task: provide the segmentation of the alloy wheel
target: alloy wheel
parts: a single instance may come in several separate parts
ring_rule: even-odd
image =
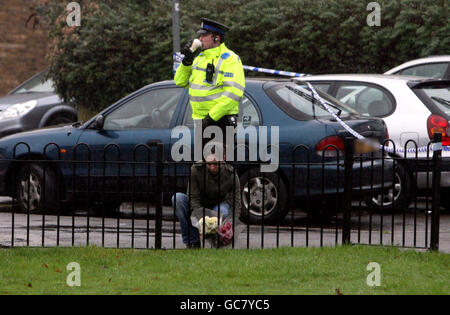
[[[387,193],[381,193],[373,197],[372,200],[373,203],[380,207],[387,207],[392,206],[393,202],[397,202],[402,192],[402,189],[401,180],[399,175],[396,171],[395,175],[395,179],[393,188],[388,190]]]
[[[41,186],[38,178],[34,173],[30,173],[28,177],[21,180],[20,185],[21,191],[20,191],[24,208],[29,209],[29,211],[36,211],[39,207],[41,199]]]
[[[243,188],[242,196],[244,208],[248,209],[249,213],[255,216],[259,216],[260,217],[269,215],[273,212],[278,202],[278,193],[277,189],[275,185],[272,181],[267,178],[259,177],[254,177],[247,182]]]

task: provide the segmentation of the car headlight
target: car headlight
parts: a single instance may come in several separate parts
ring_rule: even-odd
[[[14,118],[19,117],[24,115],[30,111],[36,106],[37,102],[36,100],[32,100],[25,103],[21,103],[15,104],[9,107],[0,113],[0,120],[2,120]]]

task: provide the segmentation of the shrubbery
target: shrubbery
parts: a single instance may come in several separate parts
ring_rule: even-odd
[[[58,93],[66,100],[74,100],[76,104],[95,110],[103,109],[115,101],[146,84],[171,77],[172,71],[172,38],[168,35],[171,30],[171,7],[167,1],[89,1],[80,1],[82,9],[81,27],[68,27],[66,20],[65,3],[54,1],[51,6],[43,7],[41,12],[45,12],[50,17],[49,21],[56,21],[50,27],[50,35],[53,39],[49,56],[50,60],[49,75],[55,82]]]
[[[407,60],[429,55],[446,54],[450,53],[450,40],[449,5],[448,0],[377,0],[381,7],[381,26],[368,26],[366,20],[369,13],[366,8],[368,1],[342,0],[285,0],[281,1],[265,0],[181,0],[182,44],[194,36],[202,16],[216,19],[232,27],[232,31],[227,35],[227,46],[239,54],[244,64],[290,71],[310,73],[363,72],[382,72]],[[67,27],[65,8],[67,1],[54,1],[40,8],[40,12],[50,23],[50,34],[53,39],[50,56],[51,65],[49,74],[55,81],[58,92],[65,98],[95,110],[100,110],[129,93],[151,82],[172,78],[172,9],[170,0],[78,1],[82,7],[82,27]]]

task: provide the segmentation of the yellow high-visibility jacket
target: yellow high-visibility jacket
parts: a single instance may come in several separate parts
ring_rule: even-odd
[[[225,115],[231,115],[238,114],[239,110],[239,104],[244,92],[245,86],[245,78],[242,63],[238,55],[228,49],[223,42],[220,46],[202,51],[194,60],[192,66],[186,66],[181,63],[175,74],[175,84],[184,87],[189,87],[189,95],[193,119],[202,119],[209,115],[216,122]],[[212,82],[206,82],[206,69],[208,63],[213,63],[215,70]]]

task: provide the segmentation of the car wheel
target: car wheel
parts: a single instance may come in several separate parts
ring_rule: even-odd
[[[23,165],[19,171],[16,184],[16,195],[19,208],[22,212],[28,213],[39,213],[45,210],[50,211],[56,209],[57,203],[56,197],[57,195],[57,189],[56,176],[54,170],[49,167],[45,167],[45,179],[44,176],[44,167],[40,164],[31,163],[31,164]],[[44,187],[44,180],[45,182],[45,190]]]
[[[365,197],[365,203],[371,210],[381,214],[390,213],[397,213],[407,209],[412,199],[412,194],[413,182],[411,176],[402,164],[398,163],[397,162],[394,177],[394,184],[392,188],[381,193],[379,193]]]
[[[288,210],[287,203],[287,196],[285,183],[282,180],[277,173],[264,173],[260,172],[255,169],[251,169],[246,171],[240,178],[242,206],[241,217],[247,222],[251,224],[260,224],[264,221],[264,224],[272,224],[284,218]]]

